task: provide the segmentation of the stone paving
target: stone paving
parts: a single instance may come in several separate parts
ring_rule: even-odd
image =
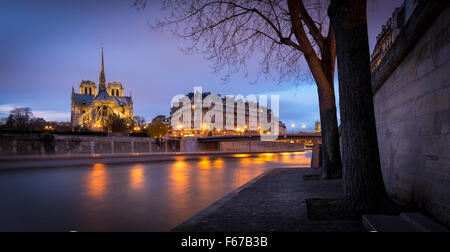
[[[301,168],[282,168],[271,170],[262,176],[233,192],[171,231],[178,232],[355,232],[362,231],[361,221],[351,221],[353,220],[323,221],[309,220],[307,214],[306,199],[313,198],[337,199],[343,195],[342,180],[326,181],[304,181],[303,176],[317,173],[317,170]]]

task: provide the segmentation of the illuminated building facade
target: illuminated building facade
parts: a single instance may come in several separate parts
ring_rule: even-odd
[[[115,119],[123,119],[128,126],[132,126],[134,120],[132,96],[124,96],[124,89],[121,83],[113,82],[106,85],[106,81],[104,67],[103,48],[102,50],[101,69],[98,89],[95,82],[89,81],[82,81],[79,87],[79,93],[76,93],[72,86],[71,107],[71,120],[72,130],[80,130],[85,129],[95,131],[110,131],[110,126]]]
[[[371,55],[371,70],[373,73],[381,63],[383,58],[392,46],[403,28],[404,28],[418,3],[418,0],[405,0],[402,5],[393,12],[392,17],[388,20],[386,24],[382,26],[382,31],[377,37],[377,42],[373,52]]]
[[[264,131],[261,128],[259,124],[260,120],[259,113],[262,108],[258,102],[243,102],[244,106],[243,127],[239,127],[240,123],[238,122],[239,118],[238,113],[238,101],[237,99],[229,110],[235,112],[231,118],[227,116],[227,105],[226,98],[222,98],[221,95],[217,95],[222,99],[223,106],[222,111],[223,115],[222,119],[223,121],[223,125],[222,129],[211,129],[210,125],[195,121],[195,93],[189,93],[185,96],[191,100],[191,123],[190,127],[186,127],[181,120],[176,122],[177,126],[171,129],[171,136],[212,136],[235,135],[252,135],[271,134],[270,130]],[[287,133],[286,126],[283,122],[279,121],[279,134],[284,135]],[[267,111],[267,121],[270,122],[273,116],[272,110],[264,107]],[[257,130],[250,130],[250,121],[253,120],[257,122]],[[172,122],[172,116],[180,108],[172,107],[170,112],[170,116],[169,120]],[[211,110],[210,108],[202,107],[201,118],[204,118],[206,113]],[[231,124],[234,125],[234,130],[229,130],[226,126],[228,121],[232,120]],[[201,94],[202,100],[211,95],[211,92],[205,92]],[[201,130],[195,130],[195,124],[201,124]],[[252,118],[251,107],[255,108],[255,117]],[[211,123],[215,123],[215,118],[213,118]]]

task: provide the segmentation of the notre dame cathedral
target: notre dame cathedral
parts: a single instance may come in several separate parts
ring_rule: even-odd
[[[104,69],[103,47],[102,49],[101,69],[98,89],[95,82],[91,81],[82,81],[79,87],[79,93],[76,93],[72,86],[71,109],[71,120],[72,130],[109,131],[112,120],[118,119],[123,119],[128,126],[132,125],[134,121],[133,106],[132,96],[124,96],[124,91],[122,83],[113,82],[106,85],[106,81]]]

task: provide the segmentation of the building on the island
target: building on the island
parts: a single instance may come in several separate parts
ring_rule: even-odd
[[[72,86],[71,107],[71,122],[72,130],[111,131],[111,127],[115,120],[123,120],[127,127],[131,127],[134,121],[133,106],[132,96],[124,96],[124,89],[122,83],[114,82],[106,83],[104,68],[103,48],[102,47],[101,68],[98,88],[95,82],[83,80],[79,86],[79,93],[76,93]]]
[[[287,135],[287,128],[285,124],[286,123],[284,123],[281,121],[279,121],[279,135]]]
[[[165,124],[169,125],[170,123],[170,119],[168,118],[164,115],[160,115],[156,116],[156,117],[152,119],[152,123],[157,122],[163,122]]]
[[[315,124],[315,131],[316,133],[320,133],[321,131],[321,125],[320,121],[316,121]]]
[[[238,100],[234,101],[234,106],[230,109],[234,112],[232,118],[228,120],[233,120],[232,125],[234,125],[234,130],[229,130],[227,126],[227,105],[226,99],[220,95],[216,95],[221,98],[223,105],[223,125],[222,129],[211,129],[207,124],[195,121],[195,94],[192,92],[185,95],[191,100],[191,122],[190,129],[183,124],[183,120],[180,118],[179,122],[174,123],[176,127],[170,130],[171,135],[176,136],[181,136],[185,135],[194,136],[217,135],[254,135],[267,134],[271,133],[269,129],[265,131],[261,129],[259,117],[259,113],[261,109],[267,109],[267,122],[271,122],[273,115],[272,110],[261,106],[258,102],[249,102],[247,101],[243,102],[245,108],[243,112],[245,115],[242,123],[238,123]],[[279,135],[285,135],[287,132],[286,126],[283,122],[279,121]],[[179,108],[172,106],[169,119],[172,125],[172,119],[174,114]],[[257,126],[256,130],[251,130],[250,123],[253,119],[257,122]],[[212,109],[210,109],[203,106],[201,118],[204,118],[206,113]],[[202,100],[211,95],[211,92],[206,92],[202,93]],[[251,118],[251,108],[255,108],[255,118]],[[195,130],[195,124],[201,124],[201,130]],[[213,118],[211,123],[215,123],[215,118]]]
[[[400,7],[396,8],[392,15],[389,19],[386,24],[382,26],[382,31],[377,37],[376,45],[372,54],[371,55],[371,71],[374,72],[381,63],[384,57],[389,50],[392,46],[403,28],[404,28],[418,3],[418,0],[404,0],[403,4]]]

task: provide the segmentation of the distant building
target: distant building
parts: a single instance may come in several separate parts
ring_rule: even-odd
[[[320,133],[321,131],[321,125],[320,121],[316,121],[315,124],[315,131],[316,133]]]
[[[400,7],[396,8],[392,15],[389,19],[386,24],[382,26],[382,31],[377,37],[377,42],[373,52],[371,55],[371,70],[373,73],[380,64],[381,64],[382,60],[393,44],[403,28],[404,28],[418,3],[418,0],[404,0],[403,4]]]
[[[192,92],[185,95],[191,100],[191,129],[187,130],[181,119],[177,122],[179,126],[176,128],[171,130],[172,135],[178,135],[176,136],[187,135],[199,136],[210,135],[241,135],[245,134],[252,135],[266,134],[272,132],[261,130],[258,110],[262,109],[258,102],[254,103],[245,101],[244,104],[245,108],[244,111],[245,115],[243,128],[240,128],[238,124],[238,101],[236,100],[232,109],[234,112],[232,125],[234,125],[234,130],[227,130],[227,107],[226,98],[222,98],[220,94],[217,96],[221,97],[223,104],[223,130],[212,130],[206,125],[202,125],[202,130],[194,130],[196,123],[200,123],[195,121],[194,113],[195,109],[194,100],[195,94]],[[256,118],[251,118],[256,120],[258,125],[256,130],[250,130],[250,124],[251,114],[250,110],[251,106],[256,108]],[[285,124],[280,121],[279,124],[279,134],[282,135],[287,133]],[[172,122],[173,115],[179,108],[171,107],[169,122]],[[267,121],[271,122],[273,114],[271,109],[267,109]],[[205,114],[211,109],[203,107],[202,112],[202,118],[204,118]],[[204,99],[212,94],[209,92],[204,92],[202,95],[202,99]],[[212,123],[216,122],[214,117]]]
[[[286,135],[287,133],[287,128],[285,124],[286,123],[284,123],[280,121],[279,122],[279,135]]]
[[[160,115],[156,116],[156,117],[152,119],[152,123],[157,122],[157,121],[162,122],[168,125],[170,124],[170,119],[168,118],[164,115]]]
[[[128,126],[132,125],[134,120],[132,96],[124,96],[124,89],[122,83],[114,82],[108,83],[106,86],[106,81],[104,69],[103,48],[102,49],[101,69],[98,89],[95,82],[91,81],[82,81],[79,87],[79,93],[74,92],[76,91],[72,87],[71,118],[71,122],[72,130],[82,129],[86,129],[94,131],[107,131],[110,123],[113,118],[118,118],[123,119],[127,122]]]

